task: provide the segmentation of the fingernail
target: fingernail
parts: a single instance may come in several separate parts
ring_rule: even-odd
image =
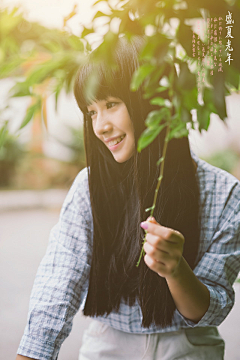
[[[141,222],[140,226],[144,229],[148,229],[148,224],[145,222]]]

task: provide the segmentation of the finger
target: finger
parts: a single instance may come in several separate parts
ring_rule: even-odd
[[[144,260],[147,266],[152,270],[160,275],[160,276],[165,277],[170,274],[173,274],[177,267],[179,263],[179,261],[177,262],[173,259],[169,258],[169,256],[163,253],[159,252],[161,255],[160,260],[157,260],[153,257],[146,253],[145,257],[144,255]]]
[[[169,254],[164,251],[158,249],[147,242],[145,242],[144,247],[145,253],[152,257],[155,261],[162,262],[166,263],[165,262],[164,260],[167,260],[169,258]]]
[[[146,241],[157,249],[165,252],[169,252],[171,249],[171,247],[170,246],[174,245],[168,241],[167,241],[159,236],[153,235],[151,233],[147,233],[146,237]]]
[[[150,269],[152,269],[152,270],[157,272],[159,268],[160,265],[165,267],[165,264],[163,262],[159,261],[157,261],[152,257],[147,254],[145,254],[144,259],[145,263],[147,264]]]
[[[175,230],[159,225],[161,224],[157,224],[147,221],[141,223],[141,227],[148,231],[147,232],[147,233],[151,233],[153,235],[159,236],[165,240],[167,240],[171,242],[178,242],[179,240],[184,241],[184,239],[183,235],[179,232]]]
[[[163,277],[164,277],[167,271],[166,270],[165,264],[158,262],[154,261],[151,257],[146,254],[144,257],[144,260],[146,264],[151,270],[155,272],[159,275]]]
[[[149,222],[158,224],[157,223],[157,222],[153,216],[149,216],[151,217],[148,217],[146,221]]]
[[[166,268],[171,268],[172,265],[173,267],[175,263],[178,262],[179,258],[179,254],[177,253],[172,256],[170,254],[163,251],[157,249],[151,246],[150,244],[146,243],[144,245],[144,249],[147,255],[151,257],[154,261],[164,264],[165,264]]]

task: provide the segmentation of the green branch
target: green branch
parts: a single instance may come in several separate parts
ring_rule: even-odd
[[[167,148],[169,140],[170,126],[168,123],[167,128],[164,142],[163,153],[161,159],[160,168],[160,172],[156,189],[155,188],[155,193],[152,207],[148,209],[145,209],[145,211],[149,211],[151,209],[150,217],[151,216],[152,218],[156,204],[158,193],[163,177],[165,160]],[[143,241],[143,243],[140,255],[136,266],[138,267],[141,261],[142,256],[146,255],[145,254],[144,248],[143,248],[146,241],[146,238],[147,232],[145,229],[145,235]]]

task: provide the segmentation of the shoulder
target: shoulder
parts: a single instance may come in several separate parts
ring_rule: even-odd
[[[199,215],[201,227],[201,237],[203,244],[200,253],[206,250],[204,246],[208,246],[210,240],[211,242],[219,236],[223,239],[231,237],[232,241],[239,242],[240,222],[240,184],[239,180],[227,172],[211,165],[195,156],[192,156],[197,165],[197,172],[196,174],[199,186],[200,197],[199,198]]]
[[[75,178],[70,189],[69,193],[74,193],[78,192],[89,193],[88,180],[88,168],[86,167],[82,169]]]
[[[240,181],[231,174],[204,161],[194,156],[192,156],[198,167],[196,175],[198,180],[200,195],[199,203],[200,209],[199,213],[200,227],[200,243],[198,259],[200,259],[205,253],[214,252],[217,257],[219,253],[232,254],[240,245]],[[209,247],[211,244],[212,248]]]
[[[74,191],[86,191],[87,193],[89,192],[88,181],[88,168],[86,167],[82,169],[75,178],[74,180],[71,189],[72,187]]]
[[[222,203],[226,204],[230,199],[236,204],[240,202],[240,181],[235,177],[229,173],[225,171],[210,164],[203,160],[198,158],[195,154],[192,154],[193,159],[197,164],[197,172],[196,174],[198,179],[200,192],[200,197],[215,197],[218,204]]]
[[[75,207],[76,211],[78,209],[83,209],[87,210],[87,208],[90,208],[90,199],[88,181],[88,167],[84,167],[78,174],[74,180],[70,189],[67,195],[63,204],[62,211],[62,213],[66,211],[69,207]]]

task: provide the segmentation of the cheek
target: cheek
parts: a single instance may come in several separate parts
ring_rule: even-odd
[[[132,122],[129,127],[129,133],[131,140],[133,144],[131,145],[135,146],[135,141],[134,130]]]
[[[98,137],[95,130],[95,123],[93,120],[91,124],[93,133],[96,137]]]
[[[134,137],[134,129],[133,124],[129,116],[128,111],[127,114],[125,116],[124,121],[125,119],[124,124],[126,129],[129,134],[129,136],[130,134],[133,139]]]

